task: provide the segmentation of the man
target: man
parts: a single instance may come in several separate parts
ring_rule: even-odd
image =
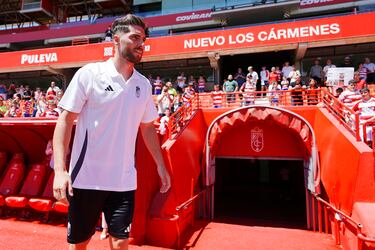
[[[365,59],[365,63],[363,65],[364,68],[366,68],[367,74],[366,80],[367,84],[374,84],[375,82],[375,64],[370,61],[370,58],[366,57]]]
[[[342,67],[354,67],[354,64],[352,62],[351,57],[347,56],[344,58],[344,62],[339,66]]]
[[[250,75],[252,76],[252,80],[256,85],[259,78],[258,73],[255,71],[254,71],[252,66],[250,66],[249,65],[248,70],[249,74],[248,72],[247,76]]]
[[[235,94],[229,94],[235,92],[238,90],[238,83],[233,79],[233,75],[228,75],[228,80],[224,82],[223,86],[223,90],[226,94],[227,98],[227,102],[230,103],[236,102],[235,101]]]
[[[359,112],[360,118],[359,116],[360,122],[360,135],[363,140],[363,128],[362,124],[371,119],[374,119],[375,115],[375,98],[370,96],[370,92],[368,88],[364,88],[360,90],[361,98],[361,100],[356,103],[353,107],[353,111]],[[372,126],[368,126],[365,130],[366,130],[366,135],[368,142],[367,140],[368,145],[372,145]]]
[[[312,78],[316,81],[318,86],[322,85],[321,84],[321,82],[323,75],[323,70],[320,64],[319,60],[315,60],[313,66],[311,66],[310,71],[310,78]]]
[[[238,84],[239,88],[241,88],[242,84],[246,81],[246,77],[244,73],[242,72],[242,68],[238,68],[237,71],[236,75],[235,73],[234,79]]]
[[[47,95],[56,95],[57,93],[60,89],[57,85],[56,87],[56,84],[53,80],[50,84],[50,86],[47,91]]]
[[[112,26],[115,56],[105,62],[88,64],[77,71],[59,105],[63,110],[59,118],[55,129],[53,141],[55,168],[55,176],[53,190],[56,199],[69,204],[68,223],[68,241],[71,249],[86,249],[102,211],[108,224],[110,249],[128,249],[128,237],[134,209],[134,192],[136,188],[136,170],[134,164],[135,143],[138,129],[140,130],[145,142],[157,165],[157,170],[162,182],[160,192],[164,193],[170,188],[170,178],[163,161],[153,122],[158,116],[152,98],[152,88],[148,80],[134,69],[134,64],[138,63],[142,58],[147,31],[145,24],[139,17],[130,14],[115,20]],[[74,120],[78,118],[70,163],[69,175],[65,164],[65,157],[67,152]]]
[[[288,80],[289,81],[291,80],[289,79],[288,78],[290,73],[293,69],[289,64],[289,63],[290,62],[286,61],[283,66],[282,69],[282,76],[286,76]]]

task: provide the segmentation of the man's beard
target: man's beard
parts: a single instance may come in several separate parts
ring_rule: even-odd
[[[134,54],[130,48],[127,48],[121,52],[122,57],[128,61],[134,64],[136,64],[140,62],[142,58],[142,55],[138,57],[135,53]]]

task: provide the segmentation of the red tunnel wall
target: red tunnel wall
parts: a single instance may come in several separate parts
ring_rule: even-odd
[[[295,131],[288,129],[277,124],[272,120],[260,121],[255,119],[251,119],[245,123],[241,123],[238,125],[231,128],[230,131],[225,131],[219,139],[219,145],[215,153],[216,156],[242,156],[265,157],[277,157],[300,158],[305,158],[307,153],[305,149],[305,146],[300,137]],[[263,129],[263,149],[259,152],[254,151],[251,147],[251,130],[257,127]]]

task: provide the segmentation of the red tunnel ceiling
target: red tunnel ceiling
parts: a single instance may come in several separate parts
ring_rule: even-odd
[[[229,114],[218,121],[213,125],[210,135],[209,143],[213,154],[216,156],[231,156],[274,157],[301,158],[306,159],[311,155],[311,135],[310,130],[306,123],[293,115],[277,110],[265,108],[251,108],[249,109],[243,109],[233,113]]]

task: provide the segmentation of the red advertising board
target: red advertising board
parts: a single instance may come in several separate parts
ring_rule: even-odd
[[[164,15],[152,17],[146,17],[144,20],[150,28],[151,27],[158,27],[170,25],[174,25],[186,23],[198,22],[212,20],[211,13],[211,9],[206,9],[208,10],[203,10],[191,12],[186,12],[174,14]]]
[[[177,55],[186,54],[186,58],[189,58],[189,54],[196,52],[202,52],[231,50],[238,48],[248,48],[306,42],[337,40],[348,38],[370,36],[375,36],[375,25],[359,25],[372,23],[375,18],[375,13],[361,14],[301,21],[279,23],[213,31],[162,37],[150,38],[146,41],[145,47],[144,58],[151,57],[157,58],[164,55]],[[32,50],[12,52],[0,53],[0,72],[5,72],[10,69],[16,69],[20,71],[24,68],[34,66],[42,66],[61,67],[61,65],[81,65],[88,62],[102,61],[114,55],[114,50],[111,43],[98,43],[85,45]]]
[[[300,8],[307,8],[323,6],[327,5],[331,5],[343,3],[349,2],[353,2],[356,0],[300,0]]]

